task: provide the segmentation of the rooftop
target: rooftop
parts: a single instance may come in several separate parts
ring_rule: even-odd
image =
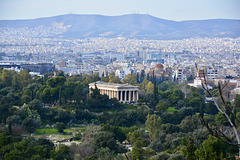
[[[90,82],[89,86],[95,86],[96,83],[97,87],[107,87],[116,88],[129,87],[134,88],[138,88],[138,86],[134,86],[130,84],[126,83],[127,84],[112,83],[110,83],[99,81],[91,83]]]

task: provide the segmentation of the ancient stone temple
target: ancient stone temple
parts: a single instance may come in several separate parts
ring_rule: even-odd
[[[125,103],[130,102],[136,102],[138,99],[138,93],[139,91],[138,86],[134,86],[129,84],[125,84],[109,83],[99,81],[92,83],[89,84],[89,91],[91,94],[91,88],[95,89],[95,84],[100,91],[100,94],[105,94],[109,96],[109,98],[116,98],[121,102]]]

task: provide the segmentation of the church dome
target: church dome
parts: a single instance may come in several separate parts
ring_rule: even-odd
[[[159,64],[156,64],[155,68],[164,68],[162,64],[158,63]]]

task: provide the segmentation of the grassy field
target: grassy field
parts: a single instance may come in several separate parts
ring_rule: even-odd
[[[175,111],[179,111],[173,107],[169,107],[167,110],[167,112],[171,112],[170,113]]]
[[[87,128],[87,126],[82,126],[80,127],[75,127],[64,129],[64,133],[62,134],[59,133],[57,129],[53,128],[43,128],[37,129],[35,133],[37,134],[35,135],[33,136],[38,139],[39,138],[46,136],[50,139],[54,141],[55,140],[61,141],[61,140],[72,138],[74,133],[85,133]]]
[[[39,134],[43,134],[47,135],[52,134],[58,134],[58,133],[57,129],[51,128],[40,128],[42,129],[37,129],[35,133],[39,135]]]
[[[57,130],[58,129],[52,128],[39,128],[41,129],[37,129],[35,133],[38,135],[48,135],[55,134],[59,134]],[[75,127],[64,129],[64,134],[71,133],[75,133],[79,132],[82,133],[86,132],[86,130],[87,126],[82,126],[84,127]]]

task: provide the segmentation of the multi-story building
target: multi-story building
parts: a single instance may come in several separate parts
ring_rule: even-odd
[[[217,69],[213,69],[207,68],[207,79],[215,79],[219,77],[219,73]]]
[[[180,68],[178,69],[176,69],[175,72],[174,77],[175,75],[175,80],[182,81],[186,80],[186,77],[184,69]]]
[[[115,76],[117,76],[121,79],[123,79],[125,76],[125,71],[121,69],[117,69],[115,73]]]

